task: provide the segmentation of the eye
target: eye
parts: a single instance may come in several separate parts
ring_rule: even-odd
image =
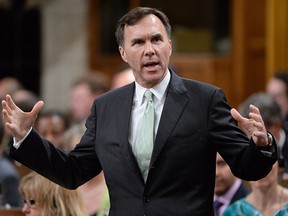
[[[152,39],[152,42],[156,43],[155,42],[163,41],[163,37],[159,34],[155,35]]]
[[[136,39],[132,41],[132,46],[136,45],[140,45],[143,44],[143,40],[139,39]]]
[[[161,39],[158,38],[155,38],[151,41],[156,42],[157,42]]]

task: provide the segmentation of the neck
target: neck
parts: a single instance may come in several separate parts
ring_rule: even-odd
[[[249,202],[259,210],[265,215],[272,215],[276,212],[281,209],[283,200],[282,200],[284,188],[282,186],[278,185],[271,185],[271,187],[264,189],[255,188],[251,194],[247,196],[247,201]]]

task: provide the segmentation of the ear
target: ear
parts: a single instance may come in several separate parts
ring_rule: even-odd
[[[172,40],[169,40],[170,50],[170,57],[172,54]]]
[[[123,60],[127,63],[127,60],[125,51],[123,47],[121,46],[118,47],[118,48],[121,56]]]

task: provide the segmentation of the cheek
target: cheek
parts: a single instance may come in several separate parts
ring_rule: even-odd
[[[33,208],[32,210],[31,208],[30,215],[31,216],[40,216],[40,212],[41,213],[39,209],[37,208]]]

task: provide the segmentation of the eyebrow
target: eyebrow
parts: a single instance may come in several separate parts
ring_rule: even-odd
[[[153,41],[153,39],[159,39],[163,40],[163,38],[162,34],[158,33],[156,34],[151,37]],[[131,44],[133,44],[143,41],[143,39],[139,38],[135,38],[131,40]]]
[[[131,40],[131,44],[133,44],[143,41],[141,38],[135,38]]]
[[[163,38],[162,34],[156,33],[158,34],[153,35],[152,38],[152,39],[156,39],[155,38],[163,40]]]

